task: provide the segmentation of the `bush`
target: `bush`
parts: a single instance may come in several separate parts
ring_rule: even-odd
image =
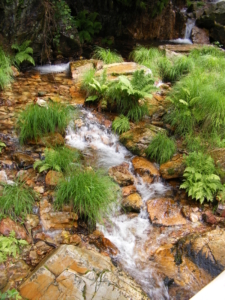
[[[23,144],[27,141],[32,139],[36,140],[41,137],[48,133],[58,132],[63,134],[68,123],[70,119],[70,107],[67,107],[64,105],[56,103],[49,103],[47,108],[36,105],[31,105],[26,108],[19,116],[17,126],[19,129],[20,134],[19,137],[20,143]]]
[[[174,154],[176,150],[176,146],[173,140],[166,136],[167,135],[163,133],[159,133],[154,137],[152,141],[149,145],[147,149],[145,151],[148,158],[155,160],[160,164],[164,163],[169,160],[171,159],[171,158]]]
[[[31,42],[32,41],[27,40],[20,45],[16,44],[14,44],[10,47],[18,52],[15,54],[14,61],[15,65],[20,66],[21,63],[25,61],[27,61],[34,65],[35,65],[35,63],[33,57],[32,58],[33,53],[33,49],[30,47],[29,46]]]
[[[45,149],[45,159],[43,160],[36,160],[33,166],[35,170],[37,167],[40,173],[41,172],[51,169],[60,172],[64,172],[68,169],[72,162],[78,162],[80,158],[80,156],[79,152],[75,149],[73,150],[66,147],[58,147],[60,148],[52,149]]]
[[[11,64],[12,64],[10,57],[6,55],[4,51],[0,47],[0,89],[2,89],[13,80],[12,79],[13,72],[11,68]]]
[[[190,196],[194,199],[199,200],[202,205],[205,199],[208,201],[213,201],[215,195],[217,191],[219,191],[223,189],[220,179],[220,177],[215,174],[216,170],[213,159],[208,155],[206,155],[200,152],[193,152],[187,156],[185,162],[187,167],[184,172],[184,183],[179,187],[184,189],[188,192],[188,196]]]
[[[101,221],[103,217],[107,215],[111,208],[111,204],[117,200],[117,194],[115,188],[116,186],[111,180],[108,176],[104,176],[98,171],[96,172],[92,170],[81,170],[74,173],[64,181],[59,184],[57,192],[55,204],[57,208],[61,208],[65,204],[72,204],[76,213],[77,212],[81,217],[88,219],[92,226],[98,221]]]
[[[106,64],[109,64],[123,62],[123,58],[118,54],[114,51],[112,51],[109,49],[105,49],[100,47],[96,47],[94,51],[93,59],[94,58],[101,60]]]
[[[35,195],[32,189],[25,185],[25,184],[26,183],[18,181],[11,185],[3,183],[0,184],[3,186],[3,190],[1,191],[0,204],[0,218],[4,216],[4,215],[9,216],[13,218],[18,217],[16,216],[24,217],[29,213],[31,213],[35,198]]]
[[[119,115],[121,116],[115,118],[112,124],[112,130],[119,134],[121,134],[129,130],[130,128],[130,126],[129,119],[123,115]]]
[[[15,258],[18,253],[20,253],[20,247],[22,247],[28,245],[28,244],[25,240],[19,239],[21,240],[17,240],[15,237],[15,232],[12,231],[9,236],[9,237],[0,236],[0,263],[1,263],[7,260],[7,257],[12,255]]]

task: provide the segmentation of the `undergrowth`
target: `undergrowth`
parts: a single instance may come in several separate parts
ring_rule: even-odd
[[[74,211],[78,213],[80,217],[86,219],[93,226],[109,213],[112,207],[112,203],[116,201],[117,197],[116,186],[108,176],[104,175],[99,171],[89,170],[81,170],[71,174],[65,181],[59,183],[56,196],[56,200],[55,204],[57,208],[61,208],[65,204],[72,204],[74,208]]]
[[[5,216],[9,216],[12,218],[20,217],[24,218],[28,213],[31,213],[32,209],[35,199],[35,195],[32,189],[27,186],[24,182],[16,181],[14,184],[10,185],[5,183],[1,183],[2,187],[3,185],[3,190],[1,191],[0,204],[0,218],[4,217]]]
[[[123,115],[119,115],[121,116],[115,118],[112,124],[112,130],[119,134],[121,134],[129,130],[130,128],[130,126],[129,119]]]
[[[36,140],[41,137],[48,133],[58,132],[63,134],[68,123],[70,119],[70,107],[66,107],[65,105],[56,103],[49,103],[48,108],[42,107],[36,104],[28,106],[19,116],[17,126],[19,130],[19,139],[21,144],[25,143],[29,140]]]
[[[109,49],[105,49],[100,47],[96,47],[94,51],[93,59],[94,58],[101,60],[106,64],[118,63],[123,62],[123,58],[119,54],[114,51],[112,51]]]
[[[153,139],[146,150],[145,151],[147,157],[154,160],[160,164],[164,163],[171,159],[171,157],[175,154],[176,148],[176,146],[174,140],[170,139],[165,133],[158,133]]]
[[[13,72],[11,68],[11,64],[12,64],[11,58],[7,55],[5,53],[1,47],[0,50],[0,90],[2,89],[12,81],[12,78]]]

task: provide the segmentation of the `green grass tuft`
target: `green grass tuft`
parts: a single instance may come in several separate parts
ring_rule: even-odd
[[[159,133],[154,137],[152,141],[149,145],[145,152],[148,158],[155,160],[160,164],[164,163],[171,159],[171,157],[175,154],[176,148],[175,142],[164,134],[163,133]]]
[[[105,49],[100,47],[96,47],[94,53],[93,58],[95,58],[101,60],[106,64],[118,63],[123,62],[123,58],[118,54],[114,51],[112,51],[109,49]]]
[[[19,130],[20,135],[19,136],[20,143],[23,144],[29,140],[36,140],[40,137],[44,136],[45,134],[50,133],[58,132],[63,134],[68,123],[70,119],[70,107],[67,107],[64,105],[56,103],[48,103],[48,109],[44,107],[41,107],[37,105],[31,105],[26,108],[19,116],[17,126]]]
[[[75,172],[64,181],[59,184],[57,192],[55,204],[57,208],[61,208],[65,204],[72,204],[74,208],[74,211],[78,213],[80,217],[87,219],[91,224],[93,226],[109,213],[112,207],[111,204],[117,200],[116,185],[112,181],[109,176],[105,176],[98,171],[88,170],[81,170],[76,172]]]
[[[34,204],[35,199],[35,195],[32,189],[27,186],[26,186],[24,182],[22,182],[18,181],[11,185],[3,183],[0,184],[3,186],[3,190],[1,191],[0,202],[0,219],[4,216],[9,216],[12,218],[19,217],[19,216],[23,218],[29,213],[31,213],[33,204]]]
[[[35,161],[34,166],[33,164],[34,169],[38,168],[39,172],[42,172],[50,169],[53,170],[60,172],[65,172],[70,167],[72,163],[78,163],[80,159],[80,153],[75,149],[70,149],[66,147],[57,147],[59,148],[51,149],[45,149],[45,156],[44,160],[39,160]]]
[[[10,57],[7,55],[5,53],[2,49],[1,47],[0,50],[0,89],[2,89],[11,82],[13,78],[12,79],[13,72],[11,68],[11,64],[12,64]]]
[[[130,128],[130,126],[129,119],[123,115],[119,115],[121,116],[115,118],[112,124],[112,130],[119,134],[121,134],[129,130]]]

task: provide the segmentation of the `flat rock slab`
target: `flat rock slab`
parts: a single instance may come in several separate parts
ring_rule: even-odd
[[[188,222],[187,221],[183,216],[181,212],[181,208],[178,203],[173,200],[174,199],[166,198],[156,198],[158,199],[149,200],[147,203],[147,209],[152,223],[154,224],[166,226],[184,225]]]
[[[98,253],[90,250],[82,249],[72,245],[62,245],[37,269],[33,272],[29,278],[24,282],[20,288],[20,293],[22,297],[31,300],[38,299],[47,300],[51,299],[58,300],[68,299],[91,300],[127,300],[125,299],[145,300],[149,299],[134,281],[124,273],[115,268],[111,262],[109,257],[105,257]]]

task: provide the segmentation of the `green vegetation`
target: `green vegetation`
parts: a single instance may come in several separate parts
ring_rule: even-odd
[[[70,107],[66,107],[65,105],[56,103],[49,103],[47,108],[36,105],[36,104],[28,106],[19,116],[17,126],[19,129],[20,134],[19,139],[21,144],[23,144],[29,140],[36,140],[41,137],[48,133],[52,133],[56,132],[63,133],[70,119]]]
[[[0,220],[4,215],[12,217],[10,218],[20,217],[24,217],[29,213],[31,213],[35,198],[35,195],[32,189],[27,186],[26,186],[24,182],[23,182],[18,181],[11,185],[5,183],[1,183],[2,187],[3,185],[3,190],[1,191],[0,202]]]
[[[57,208],[61,208],[65,204],[72,204],[74,208],[74,211],[78,213],[80,217],[82,217],[86,219],[90,222],[92,226],[97,222],[101,221],[103,217],[105,217],[112,207],[111,204],[117,200],[116,186],[109,177],[102,174],[98,171],[88,170],[81,170],[73,173],[64,181],[59,184],[57,192],[55,204]]]
[[[105,49],[100,47],[96,47],[94,53],[93,58],[95,58],[101,60],[106,64],[109,64],[123,62],[123,58],[118,54],[117,53],[112,51],[109,49]]]
[[[24,240],[21,239],[19,240],[15,238],[15,232],[12,231],[9,236],[10,237],[0,236],[0,263],[1,263],[7,260],[7,257],[12,256],[15,258],[18,253],[20,253],[20,248],[29,244]]]
[[[40,173],[41,172],[48,170],[54,170],[60,172],[65,172],[69,167],[72,163],[78,163],[80,159],[80,153],[75,149],[70,149],[66,147],[59,147],[55,149],[48,149],[46,148],[44,153],[45,157],[44,160],[36,160],[33,166],[35,170],[37,168]]]
[[[19,293],[16,289],[10,289],[12,290],[7,290],[7,291],[2,293],[1,291],[0,293],[0,300],[18,300],[22,299],[22,298]]]
[[[159,133],[154,137],[152,141],[149,145],[145,152],[148,158],[155,160],[160,164],[164,163],[169,160],[170,160],[173,155],[175,154],[176,148],[175,142],[171,139],[165,134],[163,133]]]
[[[33,49],[30,47],[29,46],[31,42],[30,40],[26,40],[28,41],[24,41],[21,45],[15,44],[14,44],[10,47],[17,52],[15,55],[14,59],[13,59],[16,66],[20,66],[21,63],[25,61],[27,61],[34,65],[35,65],[35,63],[33,57],[32,58],[33,53]]]
[[[121,116],[115,118],[112,124],[112,130],[119,134],[121,134],[129,130],[130,128],[130,126],[129,119],[123,115],[119,115]]]
[[[215,195],[217,191],[219,191],[223,189],[219,176],[215,174],[216,170],[213,159],[208,155],[206,155],[200,152],[193,152],[187,156],[185,162],[187,166],[183,175],[185,179],[183,184],[179,187],[184,189],[188,192],[188,196],[190,196],[194,199],[199,200],[202,204],[205,200],[209,201],[213,201]]]
[[[88,95],[92,93],[93,91],[94,93],[94,89],[90,86],[90,83],[92,83],[95,76],[95,69],[91,69],[87,71],[83,74],[81,85],[81,89],[85,91]]]
[[[7,55],[5,53],[1,47],[0,50],[0,90],[2,89],[12,81],[12,78],[13,72],[11,68],[11,64],[12,64],[10,57]]]
[[[2,150],[4,147],[6,147],[6,144],[4,143],[0,140],[0,154]]]

